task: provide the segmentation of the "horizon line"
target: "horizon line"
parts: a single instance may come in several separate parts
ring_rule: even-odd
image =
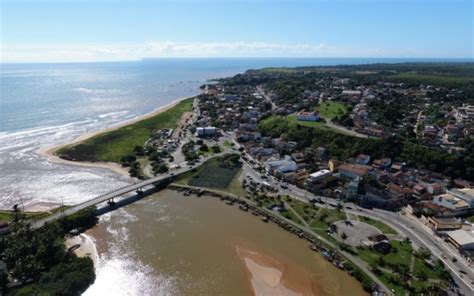
[[[7,64],[75,64],[98,63],[107,63],[130,62],[136,62],[158,60],[189,60],[193,59],[198,60],[212,59],[216,60],[221,59],[329,59],[371,59],[375,60],[380,59],[395,59],[418,60],[443,60],[447,61],[452,60],[456,60],[468,62],[474,62],[474,57],[310,57],[312,56],[304,57],[280,56],[270,57],[261,57],[257,56],[249,57],[242,56],[216,57],[188,57],[184,56],[182,57],[147,57],[138,59],[122,60],[102,60],[80,61],[10,61],[0,61],[0,64],[6,65]]]

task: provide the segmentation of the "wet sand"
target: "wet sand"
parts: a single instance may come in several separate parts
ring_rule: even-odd
[[[176,100],[162,107],[160,107],[151,112],[123,122],[104,129],[82,135],[70,142],[56,145],[55,146],[42,148],[36,151],[36,153],[42,156],[47,157],[49,161],[57,163],[102,168],[108,169],[124,176],[129,177],[128,167],[127,169],[116,163],[110,162],[99,162],[71,161],[63,159],[56,155],[55,156],[55,151],[64,147],[82,142],[97,135],[115,130],[127,125],[129,125],[154,116],[167,111],[175,106],[180,102],[191,97],[185,97]]]
[[[87,257],[91,258],[94,263],[94,266],[97,267],[98,259],[98,254],[94,240],[87,232],[76,236],[66,238],[65,244],[68,249],[75,245],[79,245],[79,247],[73,251],[79,257]]]
[[[320,288],[313,280],[310,272],[301,267],[289,265],[263,254],[237,246],[236,250],[248,275],[248,280],[255,296],[281,296],[285,295],[290,296],[303,296],[320,295]]]

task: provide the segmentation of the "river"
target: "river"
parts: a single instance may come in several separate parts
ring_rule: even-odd
[[[310,250],[306,242],[270,223],[264,223],[257,217],[239,210],[236,206],[229,206],[217,199],[209,197],[185,197],[181,193],[169,190],[165,190],[119,210],[109,213],[102,217],[100,223],[88,233],[95,239],[99,256],[97,271],[97,280],[83,295],[253,295],[255,290],[261,295],[318,295],[325,296],[348,295],[354,296],[366,295],[357,281],[346,273],[336,268],[317,253]]]

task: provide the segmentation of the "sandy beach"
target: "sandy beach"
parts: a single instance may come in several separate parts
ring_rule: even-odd
[[[274,258],[238,246],[236,249],[239,257],[246,271],[251,289],[256,296],[303,296],[320,295],[319,288],[313,280],[311,273],[291,265],[281,262]]]
[[[98,253],[96,248],[94,239],[86,233],[84,233],[76,236],[68,237],[65,242],[66,248],[70,248],[77,245],[78,247],[73,252],[79,257],[87,257],[91,258],[94,263],[94,266],[97,267],[98,259]]]
[[[164,106],[158,108],[151,112],[126,121],[116,124],[112,126],[82,135],[72,141],[67,143],[63,143],[50,147],[45,147],[35,151],[42,156],[47,157],[49,161],[58,163],[102,168],[108,169],[124,176],[129,177],[128,169],[116,163],[110,162],[99,162],[71,161],[63,159],[56,155],[54,152],[63,147],[79,143],[97,135],[115,130],[127,125],[129,125],[154,116],[167,111],[175,106],[181,101],[193,97],[182,97]]]

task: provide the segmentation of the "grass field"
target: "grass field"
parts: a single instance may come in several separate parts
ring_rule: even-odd
[[[318,112],[319,112],[320,116],[326,119],[332,119],[336,117],[336,116],[340,116],[346,113],[347,111],[347,105],[341,102],[333,101],[327,101],[329,102],[324,102],[320,104],[317,108]]]
[[[47,212],[21,212],[21,214],[25,215],[26,220],[27,219],[42,219],[47,217],[62,210],[66,210],[70,206],[61,206]],[[0,211],[0,221],[12,221],[13,219],[13,215],[12,211]]]
[[[204,187],[221,188],[227,188],[240,169],[240,167],[226,167],[222,166],[222,157],[216,157],[206,162],[198,172],[189,179],[189,185],[194,186]]]
[[[375,227],[385,234],[397,234],[397,232],[393,229],[387,225],[379,221],[364,216],[360,216],[360,221],[371,225]]]
[[[315,128],[323,130],[329,131],[340,134],[352,136],[351,134],[345,132],[328,126],[324,123],[319,121],[315,122],[307,121],[298,121],[296,116],[295,114],[291,114],[291,115],[286,116],[287,120],[288,120],[297,124],[301,126],[303,126]]]
[[[262,72],[273,73],[295,73],[302,72],[302,70],[297,68],[293,68],[277,67],[269,67],[261,70]]]
[[[80,161],[100,161],[119,162],[122,157],[133,152],[134,147],[138,145],[142,146],[155,130],[163,128],[175,128],[182,114],[192,110],[192,105],[193,99],[191,98],[182,101],[172,108],[160,114],[120,128],[116,130],[100,134],[75,145],[63,147],[55,153],[62,158]]]

